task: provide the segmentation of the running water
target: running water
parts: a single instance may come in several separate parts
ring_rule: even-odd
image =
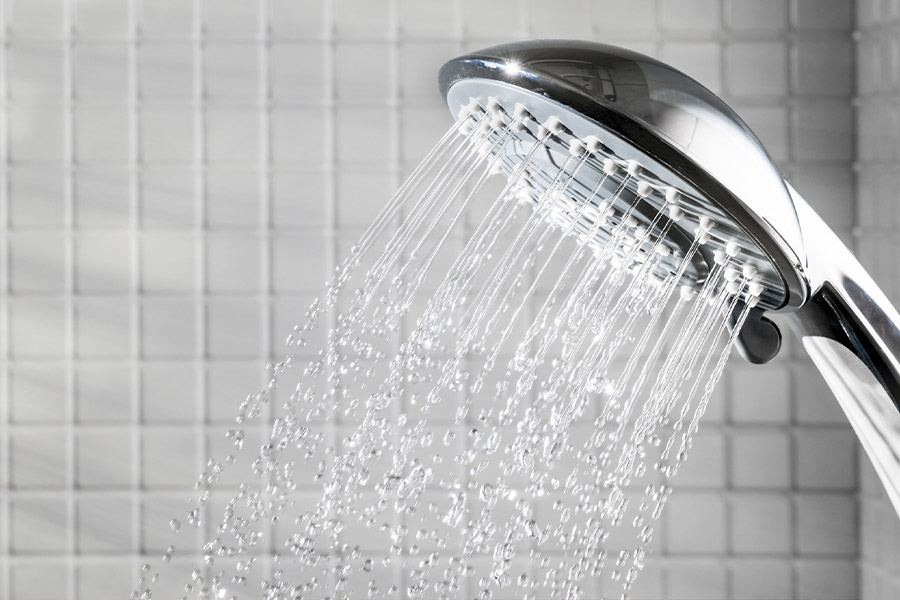
[[[490,110],[470,107],[424,160],[355,247],[287,341],[291,353],[270,367],[268,388],[246,398],[228,435],[234,453],[208,462],[188,512],[171,521],[173,543],[162,558],[167,564],[182,552],[199,559],[182,587],[183,598],[479,598],[582,598],[598,592],[605,598],[625,598],[644,565],[657,521],[744,319],[761,291],[752,268],[739,268],[737,246],[718,253],[701,286],[685,277],[716,225],[704,218],[690,226],[674,199],[642,226],[633,211],[649,191],[636,169],[602,161],[603,176],[587,191],[575,192],[579,171],[597,159],[587,144],[572,144],[568,157],[549,173],[534,162],[553,133],[552,124],[529,137],[523,133],[526,114],[505,120]],[[177,577],[144,565],[135,598],[150,599],[160,577]],[[682,246],[671,245],[665,235],[676,222],[695,236]],[[518,143],[519,162],[504,170],[500,149]],[[206,540],[199,553],[189,537],[199,528]],[[509,175],[500,192],[490,189],[500,171]],[[723,326],[729,314],[738,319],[731,335]],[[260,443],[247,443],[264,430]]]

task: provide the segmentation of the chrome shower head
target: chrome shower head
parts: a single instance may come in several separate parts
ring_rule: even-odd
[[[495,112],[517,131],[517,138],[499,149],[501,168],[510,174],[523,160],[527,139],[545,141],[535,162],[547,168],[529,173],[528,184],[538,192],[549,188],[552,173],[570,153],[591,145],[592,153],[571,189],[577,200],[587,201],[594,186],[624,187],[619,203],[637,202],[636,218],[652,228],[652,217],[674,198],[685,217],[664,231],[675,249],[691,239],[693,227],[715,224],[704,247],[685,274],[686,280],[701,284],[718,254],[740,246],[742,263],[764,287],[752,317],[742,330],[739,347],[754,362],[766,362],[778,352],[780,336],[764,312],[783,312],[839,399],[880,474],[900,513],[900,316],[846,247],[781,175],[767,151],[745,123],[723,101],[690,77],[652,58],[618,47],[579,41],[544,40],[505,44],[455,58],[442,67],[439,78],[441,93],[454,115],[479,105]]]

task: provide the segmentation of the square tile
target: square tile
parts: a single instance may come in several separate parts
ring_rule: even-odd
[[[390,111],[385,108],[342,108],[337,111],[337,157],[340,162],[361,162],[384,165],[387,161],[386,145],[390,128]],[[433,137],[432,144],[438,139]]]
[[[53,496],[30,497],[25,495],[19,495],[10,505],[11,537],[10,551],[15,554],[25,554],[62,553],[67,550],[67,532],[71,526],[71,519],[67,511],[65,498]]]
[[[196,154],[194,135],[194,118],[193,109],[189,107],[150,107],[146,106],[141,108],[140,117],[140,156],[142,160],[152,163],[191,163]]]
[[[853,26],[853,3],[845,0],[797,0],[792,4],[793,10],[793,18],[795,26],[801,30],[836,31],[849,31]]]
[[[82,424],[111,423],[129,423],[132,418],[132,383],[130,370],[122,365],[92,364],[80,364],[75,373],[75,408],[77,421]]]
[[[389,174],[372,171],[351,171],[347,170],[336,183],[337,204],[336,209],[338,226],[342,228],[364,228],[373,222],[387,202],[393,195],[393,179]]]
[[[196,180],[196,174],[191,168],[182,166],[164,167],[144,167],[140,180],[140,210],[141,226],[150,229],[192,229],[198,218],[196,203],[196,197],[199,193],[199,187]]]
[[[856,499],[852,495],[826,494],[802,494],[796,498],[796,522],[797,548],[800,553],[807,556],[855,556],[858,551],[858,537]]]
[[[141,474],[144,487],[157,489],[168,488],[186,489],[195,483],[200,474],[198,462],[198,442],[196,432],[192,429],[146,429],[142,437],[142,459]],[[169,515],[170,520],[175,515]]]
[[[126,553],[135,549],[135,542],[132,538],[132,524],[136,517],[131,497],[127,495],[117,495],[107,492],[79,496],[76,505],[76,543],[77,551],[85,554],[96,553]]]
[[[668,551],[676,554],[683,553],[721,553],[725,551],[726,543],[726,512],[724,499],[713,494],[683,492],[674,494],[670,499],[666,508],[666,547]]]
[[[33,563],[22,563],[10,566],[12,596],[18,600],[43,600],[47,598],[63,598],[68,594],[69,568],[65,561],[49,559]]]
[[[719,27],[721,6],[719,0],[685,0],[677,3],[666,2],[661,5],[661,11],[659,17],[664,28],[668,31],[714,31]]]
[[[239,162],[250,163],[258,160],[259,152],[260,128],[259,119],[255,110],[240,108],[209,108],[205,113],[206,148],[210,162]]]
[[[63,83],[64,63],[64,46],[59,43],[17,42],[10,43],[8,53],[8,76],[7,85],[10,98],[18,102],[51,101],[60,101],[64,93]]]
[[[774,363],[763,367],[756,365],[745,367],[741,366],[733,369],[731,390],[732,408],[732,418],[737,423],[787,423],[790,418],[792,401],[790,371]]]
[[[30,431],[13,431],[10,435],[10,470],[11,486],[16,489],[59,489],[67,486],[68,461],[67,462],[68,446],[66,437],[50,430],[34,430]]]
[[[66,314],[64,302],[60,300],[29,299],[13,299],[9,301],[10,321],[10,352],[14,357],[29,358],[41,358],[60,357],[65,354],[65,348],[60,338],[60,332],[65,330]]]
[[[853,109],[845,103],[825,103],[818,102],[814,105],[799,105],[796,110],[794,120],[794,152],[797,160],[848,161],[853,159],[852,144],[848,143],[853,137]]]
[[[312,101],[325,99],[327,80],[325,56],[325,45],[318,43],[276,42],[271,43],[269,50],[269,88],[276,105],[283,102],[294,102],[299,100]]]
[[[261,188],[260,181],[264,175],[260,172],[248,169],[228,169],[214,168],[207,171],[206,178],[206,219],[210,228],[235,229],[247,229],[259,227],[262,215]]]
[[[77,236],[75,252],[75,275],[76,289],[82,293],[124,292],[129,290],[131,282],[131,238],[127,233],[97,232],[93,233],[82,233]]]
[[[319,108],[274,108],[269,121],[270,135],[271,159],[277,163],[285,163],[295,167],[297,162],[307,162],[319,167],[326,159],[322,152],[322,147],[317,144],[312,144],[308,141],[325,139],[327,122],[330,116],[326,110]]]
[[[129,93],[129,46],[124,43],[82,43],[75,46],[74,66],[76,74],[74,78],[74,90],[80,99],[96,98],[125,102]]]
[[[102,562],[83,563],[76,565],[76,579],[78,583],[78,598],[89,598],[93,600],[116,600],[128,596],[134,588],[134,565],[128,559],[111,558]]]
[[[807,197],[815,198],[815,211],[834,229],[848,228],[854,226],[855,210],[857,202],[854,191],[854,177],[851,168],[841,168],[836,165],[801,164],[795,167],[792,184]]]
[[[781,0],[726,0],[725,6],[726,22],[731,29],[738,30],[782,31],[787,28],[788,18],[788,10],[789,4]]]
[[[57,34],[61,31],[63,20],[63,4],[57,0],[13,0],[7,10],[11,16],[10,23],[11,30],[18,34],[39,34],[48,35]]]
[[[144,299],[142,307],[141,329],[142,351],[144,356],[150,358],[161,358],[190,357],[194,355],[197,349],[196,341],[196,310],[192,301],[185,299]]]
[[[733,484],[739,488],[756,488],[783,489],[789,487],[791,480],[791,462],[789,438],[786,432],[775,430],[770,431],[760,430],[756,431],[735,431],[731,438],[732,450],[731,457],[732,461],[731,472]]]
[[[693,487],[720,488],[724,487],[726,481],[725,462],[726,458],[725,449],[725,437],[723,433],[714,429],[702,429],[694,435],[688,458],[680,468],[676,479],[677,485],[684,489]]]
[[[787,561],[781,560],[749,559],[736,561],[731,571],[732,593],[733,600],[782,600],[793,597],[793,589],[791,567]]]
[[[8,134],[9,156],[16,161],[44,161],[61,162],[65,157],[65,121],[62,107],[20,106],[8,108]]]
[[[127,109],[118,105],[78,105],[75,110],[75,156],[78,161],[85,162],[124,163],[131,160],[130,147],[130,123],[131,117]]]
[[[456,5],[438,0],[400,0],[398,8],[399,33],[400,37],[425,37],[432,38],[446,37],[456,29],[458,13]]]
[[[62,227],[64,215],[63,204],[65,196],[65,179],[62,169],[45,165],[37,167],[8,167],[8,183],[9,223],[13,229],[20,229]]]
[[[205,47],[204,68],[204,88],[210,102],[215,103],[238,100],[251,101],[260,96],[259,51],[258,44],[241,43],[208,42]]]
[[[195,56],[194,46],[186,43],[160,43],[150,41],[139,45],[139,63],[138,68],[139,88],[142,99],[149,101],[167,99],[189,99],[195,95],[195,72],[194,68]]]
[[[141,371],[141,420],[147,423],[182,423],[187,424],[195,422],[198,414],[197,403],[198,377],[194,366],[183,364],[149,363],[144,365]]]
[[[189,536],[193,530],[187,521],[187,515],[191,507],[181,489],[176,493],[168,493],[149,490],[141,496],[140,535],[139,547],[143,553],[161,554],[172,542],[175,535],[169,523],[175,518],[182,524],[180,536]]]
[[[66,421],[66,374],[63,366],[55,364],[40,364],[36,365],[18,365],[11,368],[9,375],[9,385],[10,419],[11,423],[60,423]]]
[[[79,36],[89,39],[124,37],[129,31],[129,7],[116,0],[94,0],[87,2],[80,2],[75,13],[75,29]]]
[[[210,37],[237,37],[250,38],[257,34],[259,29],[259,22],[260,8],[257,0],[235,0],[227,3],[216,3],[207,7],[206,12],[206,27]]]
[[[786,43],[777,41],[749,41],[745,42],[732,42],[725,47],[725,66],[726,88],[729,94],[751,97],[769,97],[786,95],[788,90],[788,48]]]
[[[75,350],[79,357],[125,358],[131,354],[132,318],[132,305],[128,299],[110,298],[80,298],[75,308]]]
[[[794,66],[792,70],[795,93],[819,96],[831,96],[848,97],[853,94],[854,82],[853,83],[855,57],[851,39],[822,41],[806,40],[798,41],[793,49]]]
[[[320,228],[325,226],[329,216],[328,206],[329,202],[326,179],[323,173],[310,171],[294,172],[287,170],[276,170],[272,175],[270,194],[272,199],[271,214],[271,225],[277,229],[286,229],[303,227]],[[343,174],[336,183],[340,194],[343,183],[347,178],[347,174]]]
[[[663,597],[697,600],[720,600],[727,597],[727,572],[725,567],[721,562],[712,560],[678,560],[671,563],[667,570],[668,578],[668,593]]]
[[[156,0],[153,2],[140,5],[139,24],[141,33],[149,38],[188,38],[194,30],[194,6],[181,0]]]
[[[389,44],[367,42],[363,43],[347,42],[336,45],[334,73],[337,98],[342,103],[361,101],[380,103],[385,101],[391,96],[393,91],[390,86],[392,79],[389,75],[392,58]]]
[[[132,192],[132,177],[138,177],[127,166],[113,167],[100,167],[92,168],[80,166],[73,175],[74,185],[75,222],[78,227],[84,229],[108,229],[123,228],[127,226],[131,217],[130,199]]]
[[[208,330],[207,335],[208,353],[214,357],[255,357],[259,355],[262,344],[262,325],[261,306],[257,300],[229,299],[210,299],[207,309]]]
[[[65,252],[64,239],[61,233],[35,233],[16,233],[9,238],[10,263],[9,281],[11,290],[16,293],[61,292],[66,286],[65,269]]]
[[[196,255],[198,251],[196,237],[193,233],[158,233],[152,232],[142,234],[140,246],[141,270],[141,290],[146,293],[155,293],[190,292],[199,287],[197,272]]]
[[[339,38],[374,37],[384,37],[388,35],[389,31],[388,25],[390,12],[387,0],[333,0],[332,5],[334,27]]]
[[[797,566],[797,599],[802,600],[852,600],[859,597],[858,579],[859,567],[853,560],[801,560]]]
[[[207,368],[206,377],[206,415],[211,422],[233,424],[240,405],[249,394],[262,390],[265,383],[265,370],[255,361],[247,361],[237,362],[230,360],[211,362]]]
[[[260,290],[262,276],[260,271],[262,266],[262,241],[255,235],[235,233],[233,234],[215,234],[206,236],[206,288],[212,292],[246,292]]]
[[[273,240],[273,287],[276,292],[319,291],[324,285],[328,276],[329,246],[322,236],[313,234],[300,236],[279,236]]]
[[[849,426],[841,429],[800,429],[796,434],[796,469],[798,485],[803,489],[853,490],[857,485],[857,439]]]
[[[399,90],[401,98],[405,101],[417,101],[428,102],[436,106],[441,106],[442,102],[438,88],[434,84],[434,75],[445,62],[457,54],[457,49],[455,45],[449,42],[438,43],[432,42],[405,42],[400,46],[399,69]]]
[[[105,489],[114,488],[124,489],[131,486],[133,477],[132,450],[132,441],[129,431],[99,430],[80,431],[76,440],[76,483],[81,488]]]
[[[535,31],[541,31],[541,36],[552,38],[591,39],[591,19],[590,0],[565,0],[548,3],[537,0],[529,0],[526,4],[525,13],[528,17],[530,27]]]
[[[463,29],[467,38],[485,38],[496,39],[496,37],[512,38],[522,34],[523,30],[521,21],[523,20],[518,14],[521,4],[518,0],[495,0],[489,3],[485,3],[478,0],[462,0],[462,9]],[[514,14],[517,18],[509,18]]]
[[[743,493],[735,496],[731,502],[731,538],[734,552],[740,554],[771,555],[781,555],[790,554],[792,549],[791,525],[792,521],[791,504],[788,496],[777,494],[761,494]]]

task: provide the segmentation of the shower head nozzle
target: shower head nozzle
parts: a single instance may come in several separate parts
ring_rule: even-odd
[[[899,514],[900,508],[900,316],[844,244],[782,176],[760,141],[730,107],[694,79],[655,59],[614,46],[579,41],[539,40],[500,45],[449,60],[439,72],[440,91],[453,114],[489,114],[516,135],[493,152],[502,170],[511,175],[529,158],[522,198],[534,200],[554,186],[553,173],[561,172],[573,154],[583,157],[566,191],[576,203],[590,204],[598,190],[608,192],[610,209],[632,206],[626,214],[641,237],[664,238],[674,257],[694,239],[702,245],[680,275],[686,289],[698,289],[715,266],[740,267],[730,275],[744,282],[742,300],[753,312],[741,330],[739,348],[751,362],[764,362],[777,354],[781,335],[764,313],[781,311],[832,388],[868,452]],[[612,238],[603,229],[591,226],[605,210],[561,211],[548,217],[602,243]],[[658,268],[671,270],[675,261],[662,256]],[[540,151],[528,150],[537,141]],[[660,226],[659,215],[669,215]]]

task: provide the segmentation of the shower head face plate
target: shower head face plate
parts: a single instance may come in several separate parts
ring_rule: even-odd
[[[647,182],[654,190],[637,211],[647,219],[663,205],[667,187],[678,189],[686,216],[668,231],[675,249],[690,241],[701,216],[717,222],[700,256],[709,264],[714,253],[733,241],[742,248],[741,261],[758,269],[757,281],[766,287],[759,304],[766,310],[789,309],[802,305],[808,295],[802,239],[794,206],[782,178],[758,140],[733,111],[697,82],[658,61],[626,50],[598,44],[552,40],[503,45],[452,60],[441,69],[440,88],[453,115],[474,99],[485,107],[491,98],[510,119],[519,103],[535,118],[515,141],[503,147],[502,167],[510,173],[539,134],[537,126],[553,115],[566,127],[559,135],[551,135],[537,161],[544,161],[549,173],[532,175],[528,181],[540,190],[567,157],[569,140],[597,136],[604,147],[581,168],[572,189],[585,191],[602,176],[603,157],[614,159],[623,171],[628,161],[637,161],[642,167],[639,178],[630,178],[619,202],[624,205],[634,199],[638,182]],[[706,267],[694,261],[686,275],[691,281],[702,282]]]

